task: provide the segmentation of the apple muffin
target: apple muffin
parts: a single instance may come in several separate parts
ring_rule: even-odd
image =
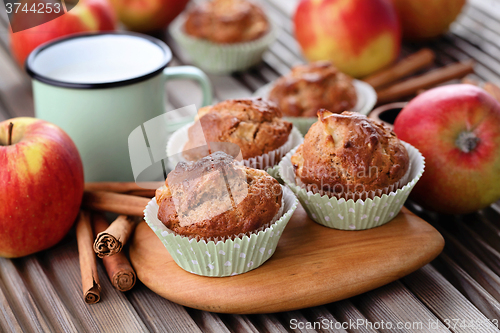
[[[281,111],[274,104],[259,98],[255,99],[228,100],[212,106],[203,107],[199,110],[196,123],[188,129],[188,140],[183,149],[183,157],[189,161],[193,161],[203,157],[214,151],[221,150],[235,157],[234,150],[241,150],[243,159],[253,158],[273,151],[283,146],[288,141],[293,125],[289,122],[281,118]],[[210,147],[204,149],[207,142]]]
[[[184,27],[186,33],[194,37],[211,41],[215,43],[226,44],[246,42],[255,40],[261,37],[269,31],[269,23],[262,9],[256,5],[246,0],[212,0],[192,7],[188,12],[186,21]]]
[[[410,164],[408,152],[396,134],[382,124],[357,113],[345,111],[339,115],[321,108],[318,112],[318,120],[307,133],[303,144],[299,146],[291,160],[295,173],[297,184],[303,186],[309,191],[338,197],[361,199],[391,191],[405,185],[404,180],[408,175]]]
[[[195,162],[179,163],[173,171],[169,173],[164,186],[156,191],[156,201],[159,206],[158,219],[169,229],[179,235],[201,239],[231,239],[242,234],[248,234],[270,224],[279,212],[282,204],[282,189],[278,182],[264,171],[248,168],[234,163],[234,159],[223,152],[216,152]]]
[[[352,82],[352,78],[341,72],[329,62],[325,61],[319,61],[303,65],[295,66],[290,73],[278,79],[269,94],[269,99],[278,105],[282,111],[286,116],[299,117],[315,117],[318,110],[322,108],[329,110],[333,113],[339,113],[345,110],[351,109],[356,105],[357,99],[356,91]]]

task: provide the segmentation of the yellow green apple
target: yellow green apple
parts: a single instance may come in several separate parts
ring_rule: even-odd
[[[450,25],[460,13],[465,3],[465,0],[392,0],[401,20],[404,39],[416,40],[423,39],[429,39],[438,36],[447,31]]]
[[[83,194],[84,186],[83,166],[77,149],[70,137],[61,129],[50,123],[33,118],[16,118],[0,123],[0,257],[22,257],[48,248],[59,242],[67,233],[77,217]]]
[[[399,55],[401,44],[401,30],[399,20],[392,4],[387,0],[300,0],[294,16],[295,34],[305,56],[309,61],[324,60],[330,60],[343,72],[355,77],[361,77],[372,73],[392,63]]]
[[[129,30],[140,32],[150,32],[164,28],[180,14],[184,9],[189,1],[190,0],[110,0],[117,13],[119,19]]]

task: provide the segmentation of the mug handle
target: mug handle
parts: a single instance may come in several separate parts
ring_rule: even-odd
[[[203,95],[202,106],[206,106],[212,104],[212,96],[213,92],[211,83],[207,76],[203,71],[196,67],[192,66],[178,66],[174,67],[168,67],[164,69],[163,74],[166,80],[171,79],[191,79],[197,81],[200,85]]]

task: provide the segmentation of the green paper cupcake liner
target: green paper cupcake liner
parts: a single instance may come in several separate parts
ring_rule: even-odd
[[[165,227],[157,217],[159,207],[154,197],[144,210],[146,222],[162,242],[176,263],[185,270],[194,274],[212,277],[225,277],[244,273],[259,267],[273,255],[284,229],[298,205],[297,199],[289,189],[283,186],[283,208],[281,217],[264,230],[248,235],[239,236],[233,240],[229,239],[224,241],[211,241],[199,240],[179,235]]]
[[[414,147],[407,143],[403,142],[408,152],[410,160],[410,167],[409,182],[402,187],[392,192],[364,200],[359,199],[355,201],[351,199],[347,200],[311,192],[297,185],[295,179],[295,173],[291,161],[291,156],[295,153],[296,149],[288,153],[279,164],[279,172],[281,177],[285,183],[296,195],[310,218],[319,224],[332,228],[344,230],[361,230],[368,229],[383,225],[393,219],[400,211],[411,191],[424,172],[425,162],[424,158],[420,152]]]
[[[185,16],[179,16],[170,26],[169,31],[175,40],[189,55],[195,65],[208,72],[215,74],[228,74],[237,71],[242,71],[260,62],[263,54],[267,49],[276,39],[276,27],[270,20],[270,29],[265,35],[253,41],[231,44],[219,44],[190,36],[183,31],[183,27],[185,20]]]

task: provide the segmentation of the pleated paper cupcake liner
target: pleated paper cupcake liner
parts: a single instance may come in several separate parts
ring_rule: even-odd
[[[186,17],[181,15],[170,25],[169,31],[178,44],[188,53],[195,65],[208,72],[215,74],[228,74],[237,71],[242,71],[260,62],[263,54],[271,44],[275,41],[277,32],[276,26],[270,20],[270,29],[265,35],[253,41],[230,44],[220,44],[198,38],[193,37],[185,33],[183,27]]]
[[[272,177],[278,176],[277,167],[282,158],[293,148],[299,145],[303,142],[303,138],[299,131],[295,128],[293,128],[286,143],[282,146],[268,153],[256,157],[235,162],[248,167],[267,171]],[[173,133],[168,142],[167,145],[168,167],[173,170],[178,163],[187,161],[182,155],[183,148],[188,141],[188,130],[194,123],[189,123]]]
[[[357,102],[352,111],[358,112],[364,115],[368,115],[375,105],[377,101],[377,95],[373,87],[367,83],[354,79],[353,80],[353,84],[356,90],[357,98]],[[295,127],[304,135],[308,132],[309,128],[318,120],[317,117],[283,117],[288,121],[292,122]],[[269,94],[273,87],[274,83],[273,81],[257,90],[252,96],[257,97],[268,98]]]
[[[373,228],[384,224],[393,219],[400,211],[411,191],[424,172],[425,163],[424,158],[416,148],[407,143],[403,142],[408,152],[410,160],[410,164],[409,181],[402,187],[392,192],[364,200],[359,199],[355,201],[351,199],[347,200],[311,192],[298,185],[295,180],[295,174],[293,166],[291,162],[291,156],[295,153],[295,149],[288,153],[279,164],[279,169],[280,175],[284,182],[296,195],[310,218],[319,224],[332,228],[344,230],[361,230]]]
[[[348,192],[338,193],[326,190],[320,189],[314,185],[309,185],[303,184],[299,178],[295,176],[295,184],[305,189],[309,192],[318,193],[322,196],[335,197],[338,199],[343,199],[347,200],[351,199],[356,202],[358,199],[365,200],[369,198],[373,199],[378,196],[382,196],[384,194],[388,194],[395,191],[408,183],[409,178],[411,170],[411,160],[408,169],[402,178],[398,181],[384,188],[379,189],[370,191],[354,192]]]
[[[198,240],[176,234],[164,226],[157,217],[159,207],[154,197],[144,210],[146,222],[162,242],[176,263],[185,270],[194,274],[212,277],[225,277],[244,273],[259,267],[273,255],[283,232],[298,204],[297,199],[289,188],[283,187],[283,209],[278,219],[268,227],[257,232],[222,241],[215,241]]]

